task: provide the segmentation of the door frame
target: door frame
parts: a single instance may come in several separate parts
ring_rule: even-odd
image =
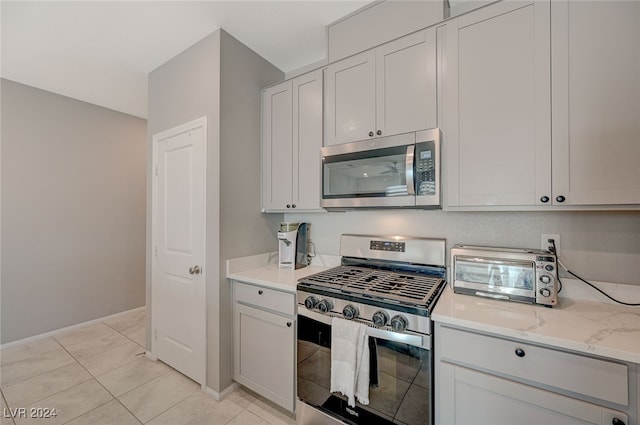
[[[157,322],[157,310],[153,308],[153,292],[154,284],[159,278],[159,264],[157,255],[158,235],[158,186],[157,182],[158,162],[158,146],[161,141],[185,132],[201,127],[204,134],[203,154],[205,159],[203,192],[203,204],[207,205],[207,152],[208,138],[207,117],[205,116],[152,135],[152,157],[151,184],[152,188],[151,235],[151,282],[150,286],[151,322],[150,338],[151,342],[151,354],[154,359],[158,359],[156,349],[155,326]],[[201,275],[204,286],[204,297],[200,301],[205,314],[204,318],[202,339],[204,352],[203,356],[202,375],[197,380],[204,392],[206,387],[207,365],[207,283],[207,272],[206,255],[207,247],[205,242],[203,254],[203,265]],[[207,228],[207,215],[205,210],[202,226],[205,236]]]

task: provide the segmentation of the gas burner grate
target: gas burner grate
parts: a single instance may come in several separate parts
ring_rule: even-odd
[[[345,293],[361,295],[384,300],[392,300],[412,305],[421,305],[426,306],[443,281],[442,278],[426,275],[395,272],[356,266],[340,266],[300,279],[300,283],[338,290]]]

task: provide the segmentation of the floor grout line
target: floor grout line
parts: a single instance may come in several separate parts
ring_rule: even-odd
[[[63,348],[91,377],[91,379],[95,380],[108,394],[112,396],[112,400],[110,400],[97,406],[94,408],[62,424],[63,425],[72,421],[97,409],[114,400],[115,400],[128,412],[133,416],[138,423],[143,424],[143,422],[132,412],[123,404],[121,400],[116,396],[98,380],[98,377],[94,375],[71,353],[58,341],[56,340]],[[105,323],[101,322],[115,331],[124,336],[118,330],[114,329]],[[116,368],[111,370],[118,369]]]

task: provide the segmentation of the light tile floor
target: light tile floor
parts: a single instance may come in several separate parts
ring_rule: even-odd
[[[141,424],[160,425],[294,425],[296,420],[284,411],[247,390],[238,389],[219,402],[202,392],[201,386],[159,361],[149,360],[144,354],[145,310],[136,311],[64,333],[0,351],[0,381],[1,397],[0,425],[137,425]],[[45,415],[48,409],[55,409],[56,416],[45,419],[30,417],[32,413]]]

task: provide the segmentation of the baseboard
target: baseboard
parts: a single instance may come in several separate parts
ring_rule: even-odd
[[[0,345],[0,349],[4,350],[10,348],[27,343],[33,342],[44,338],[51,337],[89,325],[98,323],[121,316],[145,309],[147,307],[145,306],[140,307],[106,316],[63,328],[51,331],[45,333],[6,343]]]
[[[149,360],[156,361],[158,360],[158,357],[153,354],[153,353],[149,351],[145,351],[145,357],[149,359]]]
[[[234,382],[226,388],[221,392],[214,391],[214,390],[208,387],[206,387],[206,393],[217,401],[220,401],[227,397],[229,394],[236,390],[240,385],[236,382]]]

